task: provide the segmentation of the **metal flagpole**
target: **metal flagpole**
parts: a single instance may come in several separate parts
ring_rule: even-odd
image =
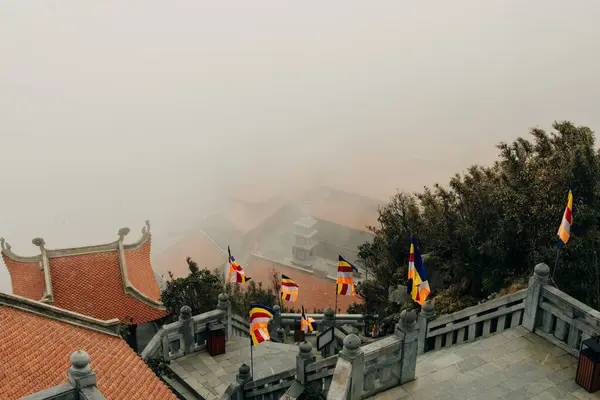
[[[338,307],[338,285],[336,282],[336,291],[335,306],[334,323],[334,327],[336,322],[337,317]]]
[[[253,374],[253,344],[252,337],[250,334],[250,346],[251,352],[250,350],[251,356],[251,375],[252,379],[254,379]]]
[[[555,264],[553,270],[551,279],[554,286],[558,288],[554,280],[555,273],[556,269],[557,269],[560,252],[560,248],[558,246],[557,249],[555,261]]]

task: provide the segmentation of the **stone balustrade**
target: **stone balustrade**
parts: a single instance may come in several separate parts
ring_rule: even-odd
[[[320,332],[324,331],[329,327],[334,325],[339,326],[348,324],[360,330],[364,328],[365,321],[363,314],[338,314],[336,317],[334,312],[331,308],[327,308],[323,313],[310,313],[305,315],[314,319]],[[300,328],[301,314],[293,313],[281,313],[281,326],[287,334]]]
[[[423,329],[420,333],[420,352],[435,350],[466,342],[520,325],[527,295],[527,288],[514,293],[491,300],[481,304],[464,309],[454,313],[436,317],[431,303],[427,302],[423,305],[419,317],[419,324]]]
[[[190,307],[184,305],[180,311],[179,320],[173,323],[163,325],[150,341],[141,354],[142,359],[146,360],[153,357],[161,356],[168,361],[205,348],[209,324],[217,322],[223,324],[227,338],[233,336],[233,316],[231,312],[230,303],[227,295],[223,293],[219,295],[219,301],[217,309],[196,316],[192,316]]]
[[[535,267],[534,275],[530,280],[528,290],[528,302],[523,326],[576,357],[579,356],[581,342],[587,338],[600,335],[600,312],[586,305],[563,292],[548,283],[550,268],[543,263]]]

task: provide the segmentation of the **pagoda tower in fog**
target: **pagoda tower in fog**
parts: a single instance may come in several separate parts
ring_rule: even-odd
[[[293,257],[292,262],[295,265],[305,268],[312,268],[316,258],[316,244],[315,237],[317,233],[316,227],[317,221],[310,215],[310,206],[306,203],[302,208],[302,215],[294,224],[294,243],[292,247],[292,253]]]

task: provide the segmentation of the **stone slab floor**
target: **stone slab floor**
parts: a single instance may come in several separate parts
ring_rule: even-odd
[[[550,400],[554,399],[569,400],[600,399],[600,392],[590,394],[574,382],[577,365],[577,359],[538,336],[520,327],[513,329],[465,344],[424,354],[417,359],[416,380],[372,397],[379,400],[456,400],[529,399]]]
[[[239,368],[244,362],[250,367],[250,339],[236,337],[226,342],[226,353],[218,356],[212,357],[204,350],[171,361],[170,368],[198,393],[207,400],[218,399],[230,384],[234,381]],[[283,344],[272,342],[265,342],[254,347],[254,373],[256,380],[288,368],[295,367],[296,363],[296,356],[299,350],[297,345]]]

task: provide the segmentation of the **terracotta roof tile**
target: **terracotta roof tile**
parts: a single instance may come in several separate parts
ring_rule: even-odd
[[[2,253],[2,257],[11,277],[13,293],[17,295],[36,300],[42,299],[45,287],[44,275],[38,262],[23,262],[14,260]]]
[[[50,267],[55,306],[103,320],[118,318],[124,322],[128,322],[129,317],[133,318],[133,323],[137,324],[152,321],[164,317],[168,312],[150,306],[124,292],[117,250],[96,253],[50,258]],[[154,285],[157,285],[153,276]],[[133,285],[139,290],[139,286]]]
[[[75,350],[84,350],[90,355],[91,361],[90,365],[97,376],[97,387],[108,400],[142,399],[149,400],[176,400],[175,396],[155,375],[124,341],[120,338],[74,326],[69,324],[5,306],[0,306],[0,335],[2,342],[0,349],[0,398],[4,400],[14,400],[67,381],[67,370],[70,365],[69,358]]]
[[[208,238],[203,232],[195,232],[186,236],[154,257],[153,265],[156,267],[157,271],[167,279],[169,270],[173,273],[174,277],[187,277],[190,272],[185,258],[190,257],[197,263],[200,268],[205,268],[211,270],[218,268],[227,262],[227,255],[223,252],[212,242]]]
[[[146,296],[156,301],[160,301],[160,290],[156,281],[150,261],[151,247],[151,240],[148,240],[139,247],[135,249],[129,249],[125,250],[126,262],[128,273],[128,278],[132,285]]]
[[[335,308],[336,281],[319,277],[304,271],[277,263],[255,256],[251,256],[247,266],[242,266],[247,273],[254,281],[263,283],[263,287],[271,287],[271,274],[273,265],[278,273],[286,275],[296,282],[300,288],[297,302],[287,304],[295,309],[299,309],[302,305],[312,313],[313,309],[322,310],[328,307]],[[338,296],[338,308],[341,309],[341,313],[345,313],[349,305],[355,302],[360,304],[362,301],[359,297],[353,296]]]

